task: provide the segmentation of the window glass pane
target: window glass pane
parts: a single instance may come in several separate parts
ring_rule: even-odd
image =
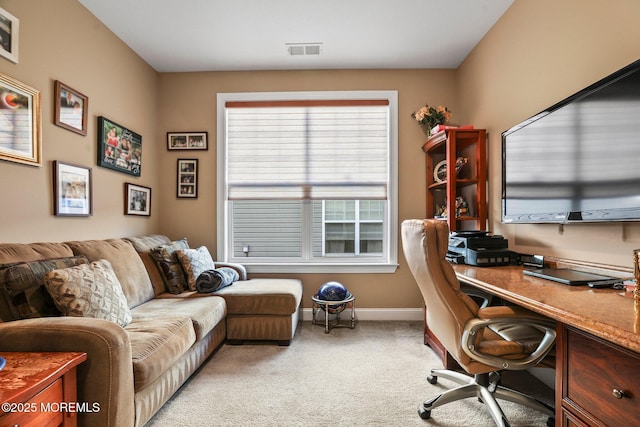
[[[384,201],[380,200],[361,200],[359,212],[361,221],[369,221],[374,220],[379,221],[383,221],[384,215]]]
[[[351,221],[355,220],[355,201],[351,200],[326,200],[325,203],[325,221]]]
[[[355,253],[355,224],[343,223],[329,223],[325,225],[325,253]]]
[[[381,253],[383,249],[383,225],[380,223],[362,223],[360,226],[360,253]]]
[[[302,257],[302,201],[275,201],[236,201],[232,202],[233,227],[233,257],[267,257],[271,258],[288,257]]]

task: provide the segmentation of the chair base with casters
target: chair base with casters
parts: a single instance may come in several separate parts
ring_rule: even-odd
[[[458,372],[448,370],[432,369],[431,374],[427,379],[429,383],[436,384],[439,377],[447,379],[461,385],[460,386],[446,391],[435,397],[424,402],[418,409],[419,416],[425,420],[431,418],[431,410],[442,405],[467,398],[476,397],[485,404],[496,425],[502,427],[506,427],[510,425],[496,399],[500,399],[516,403],[548,415],[547,426],[551,427],[555,426],[555,413],[552,407],[534,398],[514,390],[499,385],[500,379],[499,372],[479,374],[472,377]]]

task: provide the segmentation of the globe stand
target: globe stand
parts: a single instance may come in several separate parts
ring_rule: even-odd
[[[311,297],[312,301],[312,324],[323,324],[317,320],[317,316],[320,311],[324,311],[325,315],[324,321],[325,333],[329,333],[331,329],[339,327],[348,327],[354,330],[355,326],[355,296],[351,295],[346,299],[338,301],[331,301],[319,299],[317,294]],[[350,307],[350,323],[345,324],[341,324],[340,319],[340,313]],[[330,322],[329,318],[331,314],[336,314],[336,319]]]

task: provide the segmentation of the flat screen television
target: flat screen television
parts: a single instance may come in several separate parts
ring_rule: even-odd
[[[502,133],[502,223],[557,223],[623,221],[640,221],[640,59]]]

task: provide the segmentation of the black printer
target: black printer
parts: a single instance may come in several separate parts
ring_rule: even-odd
[[[459,231],[457,232],[451,232],[449,238],[448,252],[446,257],[449,261],[460,264],[465,264],[477,266],[493,266],[510,265],[512,253],[508,248],[508,240],[500,235],[492,235],[485,231]]]

